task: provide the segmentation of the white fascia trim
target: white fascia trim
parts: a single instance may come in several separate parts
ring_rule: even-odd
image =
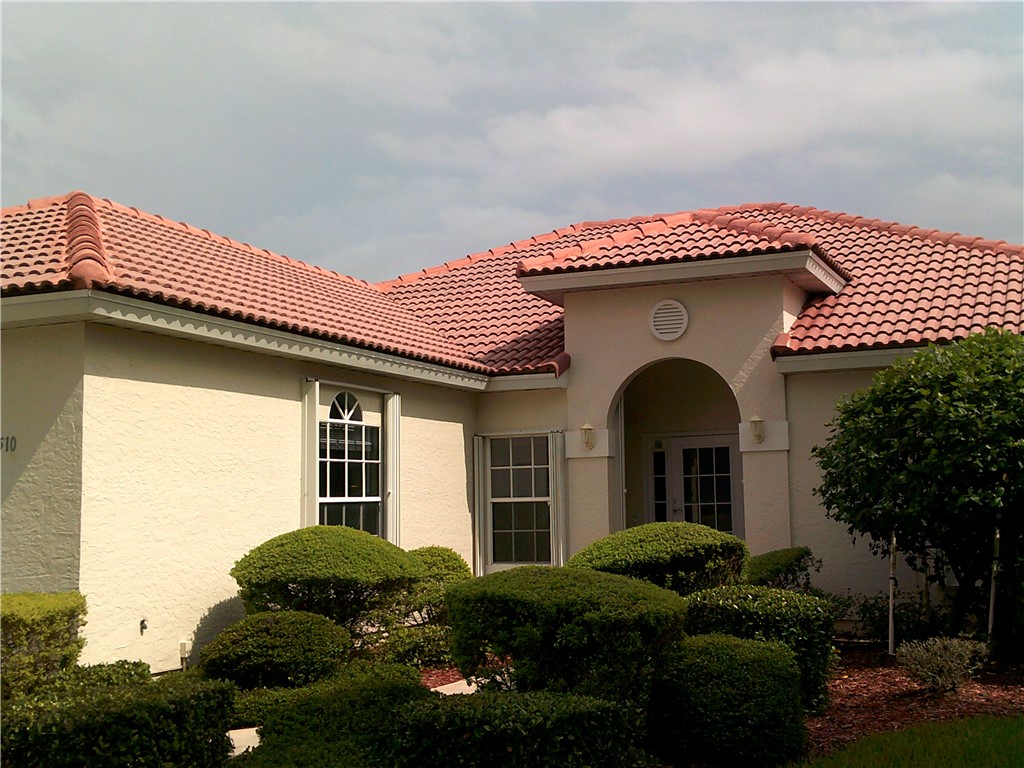
[[[558,376],[553,373],[529,374],[522,374],[492,377],[487,384],[486,392],[498,392],[555,389],[565,389],[569,387],[568,372]]]
[[[634,266],[619,268],[521,277],[520,281],[526,291],[560,303],[565,292],[602,289],[615,287],[688,282],[714,279],[744,277],[783,273],[807,291],[837,293],[847,284],[845,280],[808,249],[791,252],[658,265]]]
[[[403,379],[480,392],[486,389],[490,376],[407,359],[327,341],[317,340],[278,330],[258,327],[238,321],[201,314],[131,298],[89,290],[79,290],[9,297],[0,302],[0,327],[8,328],[82,321],[91,321],[283,357],[340,366]]]
[[[822,353],[778,357],[775,361],[777,371],[784,375],[797,373],[871,369],[882,369],[890,366],[897,360],[913,356],[921,347],[844,352]]]

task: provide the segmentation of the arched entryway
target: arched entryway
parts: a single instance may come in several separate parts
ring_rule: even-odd
[[[638,372],[626,387],[620,400],[624,483],[624,522],[627,527],[658,521],[684,521],[704,524],[742,537],[744,533],[742,469],[738,430],[740,411],[735,396],[725,379],[705,364],[684,358],[657,362]]]

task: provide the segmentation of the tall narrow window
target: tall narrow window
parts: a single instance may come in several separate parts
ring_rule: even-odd
[[[328,420],[319,422],[319,523],[323,525],[344,525],[366,531],[375,535],[383,535],[381,492],[381,460],[380,427],[365,423],[358,399],[349,392],[340,392],[331,404]]]
[[[489,441],[488,462],[488,475],[491,546],[491,563],[498,564],[551,563],[552,529],[549,447],[546,436],[491,437]]]

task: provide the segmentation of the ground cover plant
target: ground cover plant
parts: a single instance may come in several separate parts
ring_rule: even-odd
[[[984,643],[967,639],[934,637],[927,640],[903,643],[896,651],[896,661],[913,680],[926,688],[940,693],[954,691],[980,668],[988,655],[988,648]]]
[[[1024,762],[1024,717],[1017,715],[1009,717],[985,717],[949,722],[919,724],[901,731],[872,735],[855,742],[833,755],[816,759],[803,764],[804,768],[877,768],[882,765],[891,768],[1019,768]]]
[[[584,568],[641,579],[683,595],[715,586],[738,583],[748,554],[746,544],[736,537],[699,524],[663,522],[632,527],[609,535],[589,545],[568,560],[566,566],[570,568]]]

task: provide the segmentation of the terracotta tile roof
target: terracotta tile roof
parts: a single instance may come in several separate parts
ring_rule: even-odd
[[[586,222],[558,230],[379,284],[396,301],[423,318],[440,332],[460,342],[472,358],[490,367],[498,373],[521,373],[539,370],[553,370],[559,373],[568,366],[569,360],[564,351],[562,308],[526,292],[517,278],[518,264],[525,259],[548,259],[561,252],[586,250],[598,244],[642,235],[642,227],[652,222],[650,217],[602,222]]]
[[[470,359],[461,347],[370,284],[200,230],[74,191],[66,196],[38,200],[3,212],[3,255],[0,281],[4,294],[91,287],[346,344],[458,368],[486,372],[486,367]]]
[[[360,281],[79,193],[4,211],[2,286],[5,294],[91,286],[404,356],[494,374],[561,371],[567,368],[561,308],[524,291],[518,277],[789,252],[808,248],[849,282],[837,295],[813,297],[787,333],[779,336],[772,351],[775,355],[911,346],[957,339],[991,324],[1024,332],[1024,247],[778,203],[765,203],[575,225],[375,285]]]

